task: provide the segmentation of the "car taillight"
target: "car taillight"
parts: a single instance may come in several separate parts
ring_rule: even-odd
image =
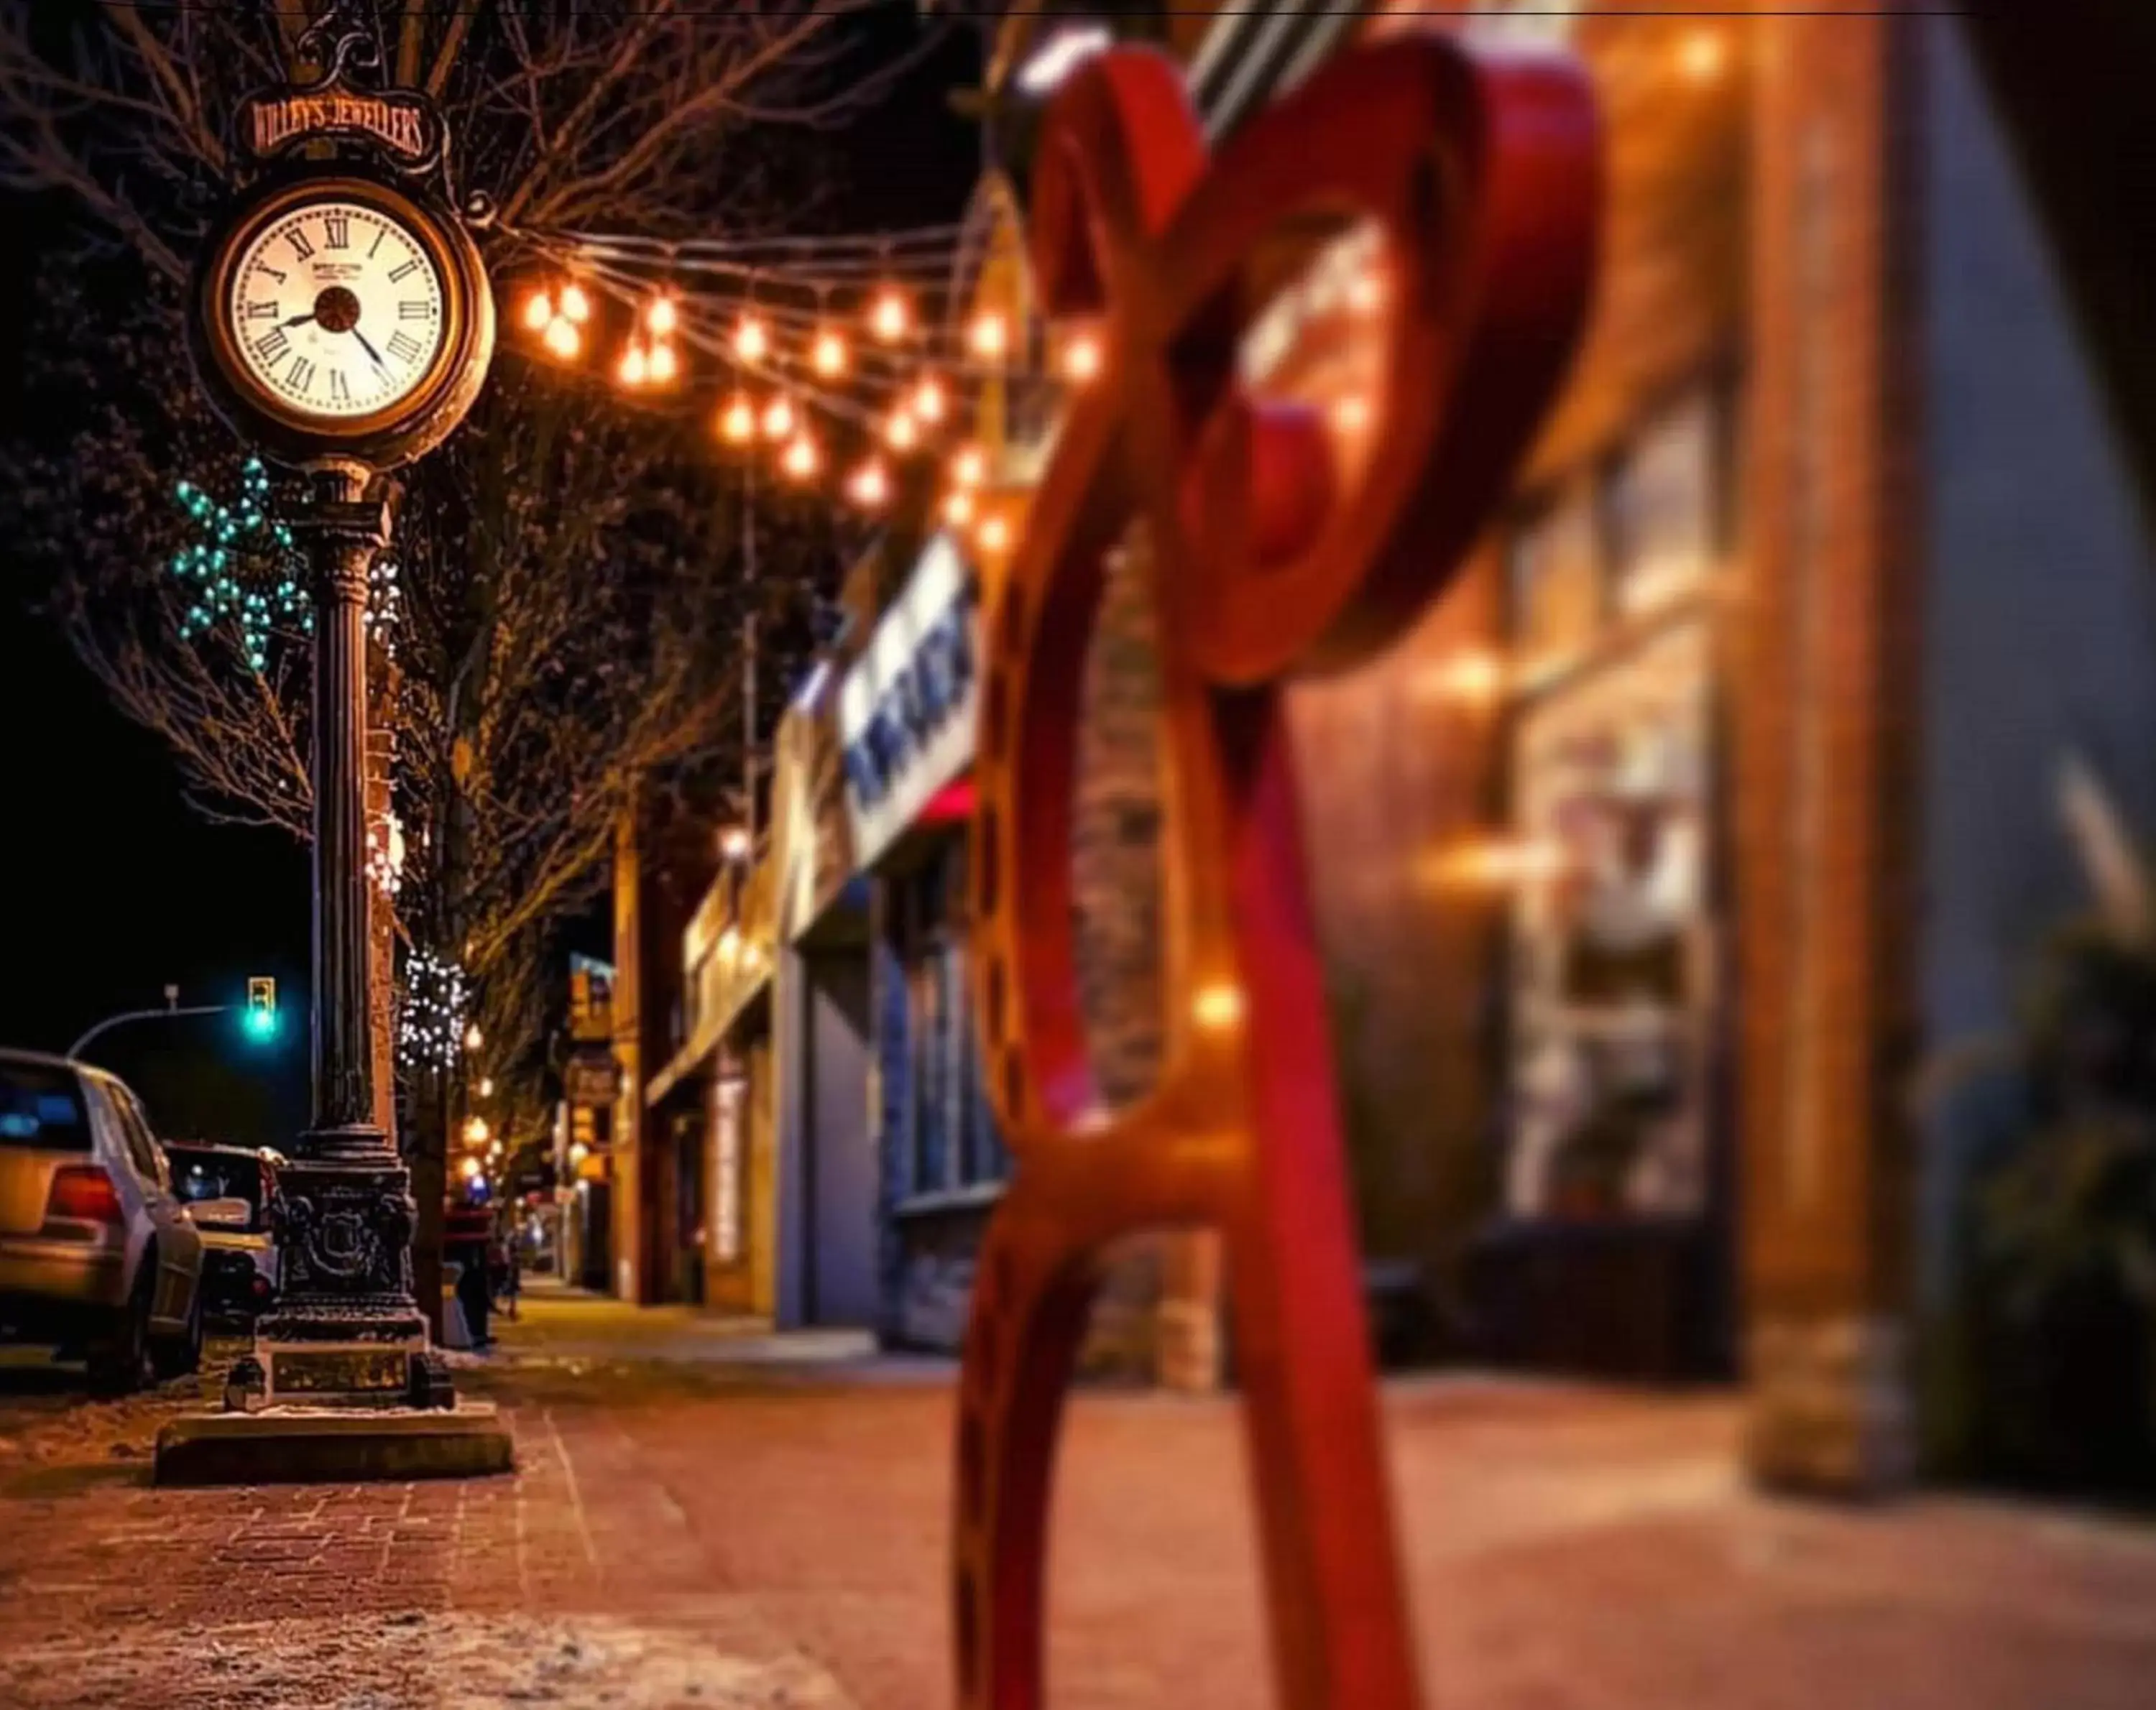
[[[63,1165],[54,1172],[49,1192],[46,1220],[92,1223],[116,1227],[124,1223],[124,1211],[115,1185],[105,1169],[94,1165]]]

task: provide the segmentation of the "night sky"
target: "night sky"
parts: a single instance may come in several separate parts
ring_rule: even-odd
[[[305,851],[283,834],[210,825],[187,806],[163,745],[114,712],[52,626],[24,607],[27,576],[13,562],[0,567],[0,871],[6,900],[6,978],[0,981],[0,1044],[58,1051],[105,1014],[162,1004],[162,986],[177,982],[183,1004],[239,1001],[250,974],[277,977],[285,1027],[269,1047],[243,1038],[234,1018],[151,1022],[110,1033],[88,1054],[135,1083],[165,1133],[273,1144],[305,1123],[309,871]],[[947,110],[946,92],[974,80],[979,49],[962,27],[875,111],[831,141],[842,171],[817,223],[828,230],[896,228],[957,218],[978,166],[974,131]],[[0,274],[0,403],[14,413],[34,266],[19,253]],[[33,248],[52,227],[45,210],[16,204],[6,212],[10,241]],[[879,27],[903,45],[916,28],[902,8]]]

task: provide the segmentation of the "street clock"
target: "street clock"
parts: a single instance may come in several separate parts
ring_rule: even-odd
[[[446,173],[444,125],[432,104],[413,91],[362,91],[343,81],[349,48],[335,42],[316,81],[250,96],[238,113],[234,152],[264,166],[264,176],[242,192],[199,251],[189,311],[190,351],[207,396],[234,431],[276,459],[295,468],[338,463],[378,471],[399,467],[434,448],[464,418],[486,376],[495,340],[495,310],[483,262],[464,219],[424,187],[424,179]]]

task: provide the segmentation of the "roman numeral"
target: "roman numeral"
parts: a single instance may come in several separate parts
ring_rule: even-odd
[[[316,363],[307,359],[296,356],[286,376],[288,382],[295,390],[303,392],[309,391],[316,371]]]
[[[416,361],[422,353],[422,346],[408,335],[400,330],[391,334],[387,341],[387,350],[390,355],[408,364]]]
[[[254,264],[254,269],[269,276],[281,284],[286,281],[288,276],[285,272],[269,267],[266,264],[258,260]]]
[[[426,320],[429,317],[431,305],[424,300],[403,300],[399,302],[399,320]]]
[[[410,258],[389,271],[388,279],[393,282],[400,282],[418,269],[420,263],[417,258]]]
[[[350,393],[344,370],[333,368],[330,372],[330,398],[334,402],[346,402],[350,401]]]
[[[287,234],[288,240],[295,253],[295,259],[303,261],[312,256],[314,250],[312,246],[300,230],[295,229]]]
[[[331,214],[325,217],[326,238],[326,247],[332,249],[343,249],[349,247],[350,227],[349,217],[340,214]]]
[[[250,301],[245,305],[245,317],[249,320],[274,320],[277,314],[278,304],[274,300]]]
[[[289,347],[289,340],[283,328],[275,328],[255,342],[254,347],[259,357],[265,363],[274,362],[280,359]]]
[[[367,252],[367,259],[372,259],[388,234],[388,227],[382,227],[377,229],[374,238]]]

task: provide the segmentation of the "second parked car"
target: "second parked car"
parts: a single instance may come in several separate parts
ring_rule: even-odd
[[[273,1154],[211,1143],[174,1141],[164,1145],[177,1195],[187,1207],[205,1247],[203,1286],[206,1312],[212,1320],[225,1324],[249,1322],[275,1304],[278,1285],[278,1256],[270,1221],[275,1190],[277,1157]]]

